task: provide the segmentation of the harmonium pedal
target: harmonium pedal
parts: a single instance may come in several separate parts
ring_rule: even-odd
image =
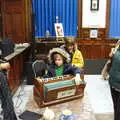
[[[34,88],[33,92],[34,94],[34,98],[37,103],[40,107],[43,107],[59,103],[61,103],[73,100],[81,97],[84,96],[84,89],[86,85],[86,84],[83,79],[82,83],[80,85],[76,85],[75,82],[74,76],[66,75],[64,76],[55,77],[49,78],[39,78],[39,77],[34,79]]]

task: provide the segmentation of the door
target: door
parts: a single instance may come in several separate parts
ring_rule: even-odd
[[[23,0],[4,0],[4,5],[3,9],[4,7],[3,12],[4,16],[3,18],[4,24],[3,28],[4,26],[4,36],[9,36],[7,37],[12,38],[12,40],[16,43],[21,43],[25,42],[25,22],[24,7]]]

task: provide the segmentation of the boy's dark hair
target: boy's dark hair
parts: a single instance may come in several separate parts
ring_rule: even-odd
[[[53,63],[53,55],[56,54],[56,53],[62,55],[60,56],[64,56],[62,57],[66,59],[63,60],[67,63],[71,62],[70,61],[70,55],[64,50],[58,47],[56,48],[52,48],[49,52],[48,57],[49,63]]]
[[[53,61],[52,61],[55,65],[55,58],[58,56],[56,55],[60,55],[62,57],[63,61],[63,63],[66,63],[66,58],[62,55],[61,54],[56,52],[57,53],[53,53],[52,55]]]

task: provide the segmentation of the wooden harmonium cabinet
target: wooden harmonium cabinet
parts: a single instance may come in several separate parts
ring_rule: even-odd
[[[84,81],[81,81],[83,82],[79,85],[76,85],[75,82],[74,76],[66,75],[64,76],[48,78],[43,78],[45,79],[39,78],[39,77],[34,80],[34,98],[37,103],[40,107],[43,107],[59,103],[65,102],[79,98],[83,96],[84,96],[84,89],[86,85]]]

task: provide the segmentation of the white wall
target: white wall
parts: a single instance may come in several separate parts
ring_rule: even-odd
[[[82,27],[85,28],[85,27],[92,28],[105,28],[106,22],[106,8],[107,0],[99,0],[99,10],[97,11],[91,11],[90,8],[91,4],[91,0],[81,0],[83,1],[83,5],[81,6],[83,6],[82,11]]]

